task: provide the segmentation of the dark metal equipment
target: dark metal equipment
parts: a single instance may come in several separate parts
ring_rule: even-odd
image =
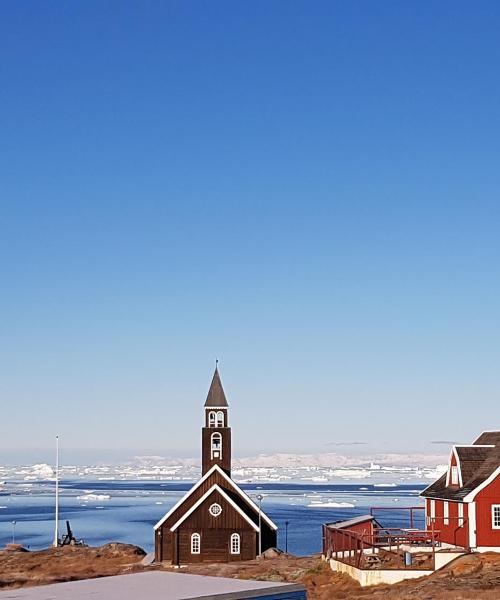
[[[67,519],[66,524],[67,533],[62,537],[60,544],[62,546],[72,545],[73,546],[77,545],[78,546],[84,546],[85,544],[83,540],[78,540],[75,538],[71,529],[70,523]]]

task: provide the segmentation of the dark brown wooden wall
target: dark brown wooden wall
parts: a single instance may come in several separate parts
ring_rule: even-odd
[[[242,529],[251,528],[251,526],[236,510],[218,491],[214,491],[182,524],[182,528],[189,528],[194,530],[207,528],[220,529]],[[222,508],[222,512],[219,516],[215,517],[210,514],[209,507],[214,503],[218,503]]]
[[[156,532],[155,548],[156,560],[161,561],[167,561],[178,560],[184,563],[206,561],[217,561],[250,560],[256,557],[258,550],[258,535],[247,521],[216,491],[212,494],[198,507],[196,511],[178,527],[177,536],[169,530],[215,483],[231,494],[235,494],[234,489],[220,473],[216,471],[196,489],[162,525]],[[277,546],[276,533],[262,519],[262,550]],[[190,555],[190,537],[192,532],[198,532],[202,537],[202,556]],[[230,535],[235,532],[241,534],[241,555],[230,555],[229,550]],[[212,517],[208,511],[209,506],[215,502],[219,503],[223,509],[222,514],[218,517]],[[203,552],[203,548],[207,549],[211,548],[210,552]],[[174,552],[174,548],[178,550],[178,555]]]
[[[215,491],[177,528],[178,541],[175,535],[167,529],[163,528],[161,537],[157,538],[162,541],[162,553],[158,556],[159,547],[157,545],[157,555],[160,560],[172,560],[176,558],[181,563],[251,560],[256,557],[256,532],[251,526],[238,512],[219,492]],[[239,555],[231,555],[230,550],[230,539],[233,532],[241,535],[241,550]],[[201,555],[191,554],[191,533],[199,533],[201,537]],[[209,511],[209,507],[214,503],[218,503],[222,508],[222,513],[214,518]],[[175,542],[177,544],[178,557],[171,551]]]
[[[255,539],[256,533],[252,530],[242,530],[236,531],[224,529],[210,530],[205,530],[200,533],[201,537],[201,551],[199,555],[191,554],[191,534],[196,531],[188,529],[182,529],[179,533],[179,562],[183,564],[197,562],[227,562],[247,560],[251,560],[255,558]],[[241,537],[240,555],[232,555],[230,552],[230,539],[232,533],[239,533]]]
[[[222,428],[208,427],[204,427],[202,430],[202,476],[206,473],[217,463],[229,476],[231,469],[231,428],[227,427]],[[212,460],[211,455],[211,435],[216,432],[222,433],[222,459],[216,459]]]

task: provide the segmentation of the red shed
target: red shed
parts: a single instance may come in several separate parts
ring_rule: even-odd
[[[323,524],[323,555],[328,558],[333,551],[342,552],[351,549],[349,543],[349,539],[342,534],[343,531],[352,532],[361,535],[365,535],[372,536],[374,532],[374,525],[379,526],[372,515],[361,515],[348,520],[339,521]]]
[[[481,434],[472,445],[460,445],[454,446],[451,453],[447,471],[439,479],[424,490],[421,494],[426,500],[426,522],[428,528],[432,528],[439,532],[439,540],[445,545],[462,547],[479,551],[500,551],[500,431],[489,431]]]

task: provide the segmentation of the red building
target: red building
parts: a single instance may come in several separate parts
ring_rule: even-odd
[[[217,368],[216,368],[204,407],[205,416],[202,431],[202,477],[178,503],[155,525],[155,561],[167,561],[177,565],[196,562],[228,562],[254,559],[261,552],[277,545],[277,527],[244,491],[239,488],[231,478],[231,429],[229,425],[229,408]]]
[[[458,546],[477,551],[500,551],[500,431],[483,432],[472,445],[458,445],[453,447],[447,470],[439,479],[424,490],[421,494],[426,500],[426,523],[428,528],[438,531],[440,543],[452,546]]]
[[[351,534],[355,534],[369,537],[374,535],[374,527],[381,527],[372,515],[362,515],[346,520],[338,521],[327,523],[322,526],[322,552],[325,557],[330,559],[333,551],[340,552],[348,550],[353,546],[350,543],[350,538],[342,533],[346,531]]]

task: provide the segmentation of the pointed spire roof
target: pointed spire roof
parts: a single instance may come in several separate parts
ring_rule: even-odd
[[[215,370],[210,387],[204,406],[207,407],[227,407],[228,405],[222,385],[217,365]]]

